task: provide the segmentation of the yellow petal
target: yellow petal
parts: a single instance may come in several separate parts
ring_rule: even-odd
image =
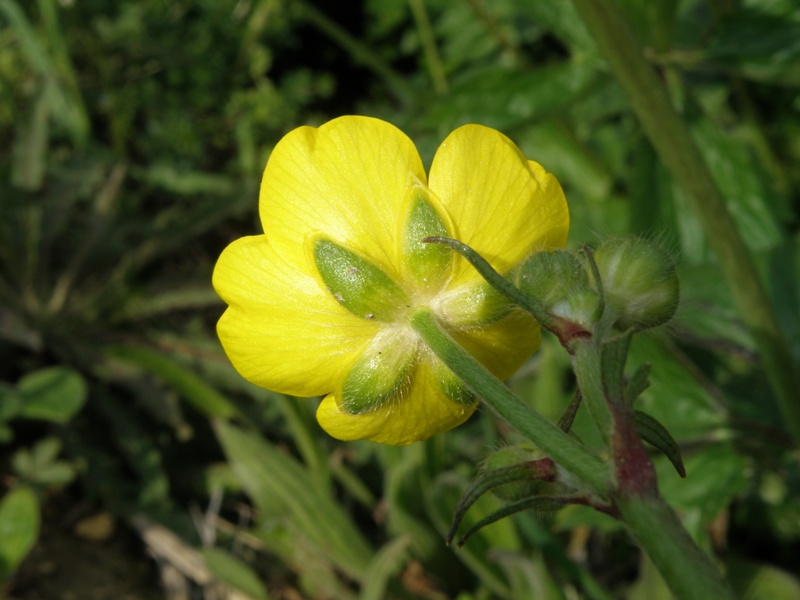
[[[214,270],[213,285],[219,295],[229,306],[218,323],[218,335],[230,360],[240,374],[253,383],[279,392],[302,396],[322,395],[332,390],[344,371],[379,331],[378,324],[355,316],[343,307],[306,272],[281,259],[265,235],[246,237],[235,241],[224,250]]]
[[[540,344],[540,328],[534,319],[520,309],[515,308],[507,316],[486,326],[478,328],[455,329],[450,332],[456,342],[464,348],[501,380],[508,378],[518,370]]]
[[[558,181],[535,162],[528,161],[510,140],[498,131],[478,125],[466,125],[452,132],[437,151],[430,170],[429,186],[436,194],[455,225],[455,237],[473,248],[502,273],[517,264],[533,250],[565,246],[570,220],[565,197]],[[460,257],[449,288],[454,288],[477,276],[474,270]]]
[[[466,421],[476,408],[478,403],[466,405],[452,401],[447,397],[434,373],[433,361],[439,361],[426,349],[411,376],[411,387],[403,397],[380,406],[373,412],[355,415],[350,414],[338,403],[334,394],[330,394],[324,398],[317,410],[317,420],[325,431],[335,438],[343,440],[370,440],[388,445],[401,446],[424,440],[436,434],[450,429]]]
[[[287,134],[274,148],[264,173],[260,197],[260,214],[264,230],[273,245],[286,260],[298,265],[306,260],[303,251],[304,238],[308,232],[322,231],[331,239],[376,262],[395,278],[399,270],[396,261],[394,236],[407,188],[413,179],[425,184],[426,177],[418,152],[409,138],[391,124],[373,118],[349,116],[336,119],[317,128],[301,127]]]

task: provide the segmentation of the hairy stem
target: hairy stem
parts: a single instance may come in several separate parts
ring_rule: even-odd
[[[464,382],[470,389],[501,417],[529,439],[563,468],[592,488],[602,497],[608,498],[611,491],[612,480],[606,464],[524,402],[465,350],[455,342],[440,325],[434,315],[425,308],[412,314],[410,323],[434,354]]]

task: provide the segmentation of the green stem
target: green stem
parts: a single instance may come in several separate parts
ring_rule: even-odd
[[[584,342],[577,345],[573,359],[573,369],[576,375],[578,387],[589,410],[593,421],[600,432],[606,446],[610,446],[612,430],[612,417],[606,402],[603,387],[600,349],[592,342]]]
[[[433,30],[425,5],[424,0],[409,0],[409,4],[417,27],[428,67],[436,93],[442,95],[446,93],[448,89],[448,85],[444,67],[439,55]]]
[[[440,325],[433,314],[428,309],[420,309],[411,316],[410,323],[430,349],[448,367],[478,396],[501,417],[529,439],[563,468],[591,487],[602,497],[608,498],[611,492],[612,481],[606,464],[520,399],[463,348],[456,343]]]
[[[659,497],[638,497],[618,498],[617,507],[631,535],[640,545],[658,569],[676,598],[683,600],[726,600],[736,598],[722,578],[717,568],[708,556],[697,546],[683,527],[673,510]]]
[[[573,0],[578,11],[610,65],[656,151],[674,179],[686,193],[693,211],[704,229],[717,256],[722,270],[732,290],[739,312],[753,335],[765,365],[766,371],[788,429],[800,446],[800,405],[795,391],[800,388],[800,371],[794,361],[751,256],[736,228],[722,196],[686,125],[671,104],[666,88],[651,65],[644,58],[641,47],[614,0]]]

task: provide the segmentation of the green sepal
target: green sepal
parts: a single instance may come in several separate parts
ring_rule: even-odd
[[[416,354],[416,343],[403,339],[402,330],[398,330],[398,336],[391,331],[379,336],[359,357],[351,367],[344,379],[337,395],[345,410],[351,414],[360,414],[369,412],[390,400],[407,387]]]
[[[569,432],[579,409],[582,399],[582,394],[580,389],[577,389],[572,399],[559,420],[557,426],[566,433]]]
[[[442,244],[454,250],[463,256],[491,286],[512,302],[525,310],[535,318],[542,326],[547,327],[553,320],[547,313],[542,305],[532,298],[526,295],[501,275],[478,253],[462,242],[447,237],[431,236],[422,240],[427,243]]]
[[[367,319],[375,319],[379,321],[394,322],[411,305],[407,296],[391,277],[378,266],[341,245],[322,237],[316,237],[311,240],[313,261],[327,289],[339,303],[355,315]]]
[[[477,398],[475,394],[443,363],[439,359],[432,360],[432,366],[436,380],[440,388],[448,399],[455,403],[470,406],[476,402]]]
[[[480,520],[464,533],[458,541],[456,545],[459,547],[463,546],[470,537],[484,527],[504,518],[523,511],[531,510],[538,514],[549,515],[568,505],[576,503],[574,498],[563,496],[534,496],[509,505],[495,512]],[[448,539],[448,543],[452,542],[453,535]]]
[[[649,363],[642,363],[636,370],[630,378],[627,385],[626,392],[626,401],[629,407],[634,405],[635,402],[650,385],[649,377],[652,365]]]
[[[638,434],[642,439],[652,445],[665,454],[675,468],[681,478],[686,478],[686,473],[679,447],[677,443],[666,428],[658,421],[654,418],[641,411],[634,411],[635,423],[635,427]]]
[[[514,465],[481,473],[466,489],[455,509],[453,519],[446,540],[447,545],[451,544],[457,530],[467,511],[482,495],[496,487],[523,481],[531,481],[537,479],[541,481],[552,480],[555,475],[555,465],[552,460],[546,458],[538,461],[529,461]]]
[[[440,245],[424,243],[424,239],[431,236],[450,236],[448,224],[442,210],[438,208],[428,189],[420,183],[413,183],[407,193],[405,219],[402,223],[398,238],[401,242],[400,253],[410,277],[420,289],[425,289],[434,292],[440,288],[449,274],[454,261],[452,252]]]

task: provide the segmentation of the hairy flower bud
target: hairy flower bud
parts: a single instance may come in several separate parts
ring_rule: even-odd
[[[665,251],[656,244],[640,238],[629,237],[606,241],[596,249],[594,256],[603,286],[608,311],[615,316],[614,326],[622,330],[630,329],[641,330],[660,325],[670,320],[676,311],[679,300],[679,284],[674,263]]]
[[[523,293],[537,301],[548,314],[578,326],[587,331],[591,331],[594,325],[601,316],[602,304],[596,290],[591,284],[585,267],[582,262],[571,253],[563,249],[545,252],[537,252],[527,259],[516,272],[516,285]]]
[[[530,442],[523,442],[519,444],[504,447],[486,457],[483,464],[484,473],[519,465],[521,466],[532,461],[543,458],[544,454]],[[532,469],[529,478],[516,478],[510,482],[492,487],[492,493],[499,498],[508,501],[517,501],[537,494],[542,486],[542,481],[536,477]]]

